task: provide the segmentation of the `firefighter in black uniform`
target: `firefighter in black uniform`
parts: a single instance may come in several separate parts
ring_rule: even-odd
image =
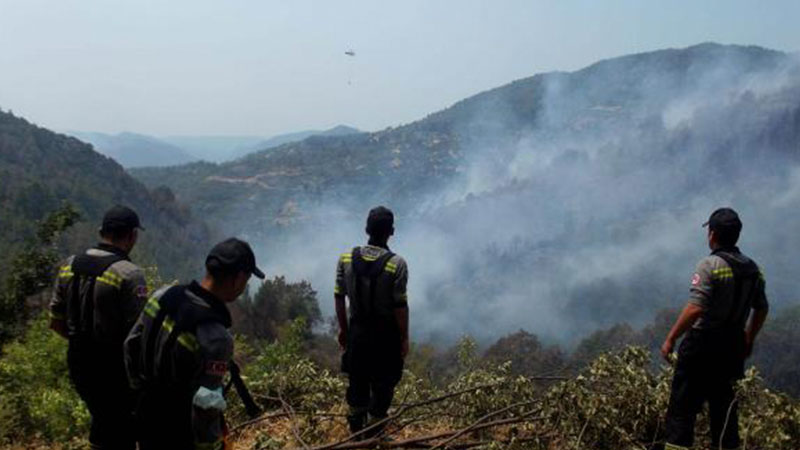
[[[143,271],[129,260],[128,254],[137,242],[138,231],[141,227],[137,214],[129,208],[117,205],[105,214],[100,231],[101,242],[81,255],[72,256],[60,267],[50,308],[52,329],[69,339],[68,360],[70,378],[77,391],[87,406],[92,418],[89,439],[92,449],[133,449],[135,445],[132,420],[133,394],[128,385],[123,362],[123,342],[139,314],[147,298],[147,289]]]
[[[406,290],[408,275],[407,265],[403,258],[391,252],[387,244],[389,239],[394,233],[394,217],[392,212],[384,207],[376,207],[369,212],[366,228],[369,239],[368,245],[354,248],[351,252],[342,255],[338,261],[335,290],[335,306],[340,330],[338,340],[343,351],[342,368],[350,377],[346,397],[351,410],[348,419],[351,431],[355,433],[386,417],[397,384],[401,378],[405,356],[408,352],[408,326],[409,314]],[[382,427],[378,425],[365,432],[366,437],[377,435]],[[345,300],[349,297],[349,321]]]
[[[663,356],[668,360],[677,340],[688,331],[679,348],[666,422],[667,443],[666,450],[688,449],[693,445],[695,419],[704,402],[708,401],[710,419],[712,448],[735,449],[740,445],[737,408],[734,393],[734,383],[743,376],[745,359],[751,354],[754,341],[766,318],[768,310],[764,278],[757,265],[736,247],[742,224],[736,212],[729,208],[722,208],[713,212],[706,224],[711,255],[701,260],[692,279],[688,303],[666,338],[661,350]]]
[[[241,296],[252,274],[262,279],[265,275],[257,268],[254,253],[246,242],[232,238],[215,245],[206,258],[206,275],[200,283],[194,281],[187,285],[168,286],[157,291],[148,301],[143,311],[124,343],[125,361],[129,381],[138,394],[136,413],[140,449],[190,450],[195,449],[221,450],[224,446],[224,426],[223,413],[227,406],[223,390],[223,378],[232,364],[234,342],[230,333],[231,319],[226,303],[232,302]]]

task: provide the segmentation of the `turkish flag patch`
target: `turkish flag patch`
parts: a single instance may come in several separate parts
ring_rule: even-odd
[[[692,286],[697,286],[700,284],[701,278],[699,274],[695,273],[692,278],[691,282]]]
[[[206,364],[206,372],[208,375],[219,376],[224,376],[227,371],[228,365],[227,361],[208,361]]]

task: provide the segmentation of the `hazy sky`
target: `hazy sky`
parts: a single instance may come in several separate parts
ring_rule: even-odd
[[[110,132],[131,131],[160,135],[265,135],[346,124],[370,131],[410,122],[476,93],[541,71],[574,70],[603,58],[669,47],[682,47],[706,41],[759,45],[785,51],[800,51],[800,35],[797,31],[800,4],[797,0],[767,1],[565,1],[539,1],[405,0],[401,2],[357,1],[175,0],[0,0],[0,106],[48,128]],[[343,54],[348,48],[356,52],[355,58]]]

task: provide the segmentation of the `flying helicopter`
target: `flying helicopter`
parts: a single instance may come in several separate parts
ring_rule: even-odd
[[[356,54],[354,50],[351,49],[344,52],[344,54],[348,56],[354,57]]]

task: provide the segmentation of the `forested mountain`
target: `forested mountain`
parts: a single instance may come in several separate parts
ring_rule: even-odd
[[[109,134],[93,132],[69,132],[73,135],[86,142],[92,144],[95,150],[112,158],[126,168],[152,166],[168,166],[188,163],[200,159],[188,153],[183,149],[153,137],[139,134],[126,132],[113,135]]]
[[[231,161],[256,151],[269,149],[288,143],[300,141],[312,136],[337,136],[358,133],[357,129],[342,125],[326,130],[310,130],[280,134],[267,138],[254,136],[166,136],[158,139],[181,148],[195,157],[204,161],[218,163]],[[154,164],[151,166],[163,166],[167,164]]]
[[[194,276],[202,265],[209,241],[209,227],[193,216],[189,209],[176,202],[174,195],[166,188],[151,191],[127,174],[117,162],[94,151],[91,146],[72,137],[52,132],[6,112],[0,112],[0,230],[0,273],[5,273],[4,268],[13,249],[19,248],[36,228],[32,225],[67,201],[76,206],[83,219],[67,236],[66,248],[73,252],[95,242],[103,212],[115,203],[127,204],[138,212],[147,230],[140,234],[140,243],[133,258],[146,265],[157,265],[167,278]]]
[[[577,72],[540,74],[476,95],[414,123],[377,132],[335,137],[313,137],[220,165],[202,164],[134,171],[135,176],[151,187],[166,184],[198,213],[230,233],[243,233],[259,244],[269,269],[296,278],[309,278],[325,299],[331,291],[335,255],[362,240],[363,219],[369,207],[382,202],[395,209],[398,219],[395,249],[408,258],[411,269],[411,301],[420,318],[415,329],[430,337],[453,338],[465,332],[487,339],[521,327],[545,337],[572,341],[596,328],[624,320],[647,323],[658,309],[683,303],[694,263],[707,252],[701,224],[717,206],[728,205],[739,210],[746,225],[741,246],[761,263],[767,274],[770,295],[778,306],[798,301],[793,274],[800,266],[782,249],[800,244],[798,207],[800,203],[800,74],[796,57],[762,48],[705,44],[633,55],[599,62]]]
[[[301,141],[313,136],[323,137],[334,136],[344,136],[359,133],[361,132],[357,129],[343,125],[341,125],[325,130],[309,130],[277,135],[270,138],[248,146],[243,146],[233,150],[227,160],[234,160],[258,151],[269,149],[290,143]]]

